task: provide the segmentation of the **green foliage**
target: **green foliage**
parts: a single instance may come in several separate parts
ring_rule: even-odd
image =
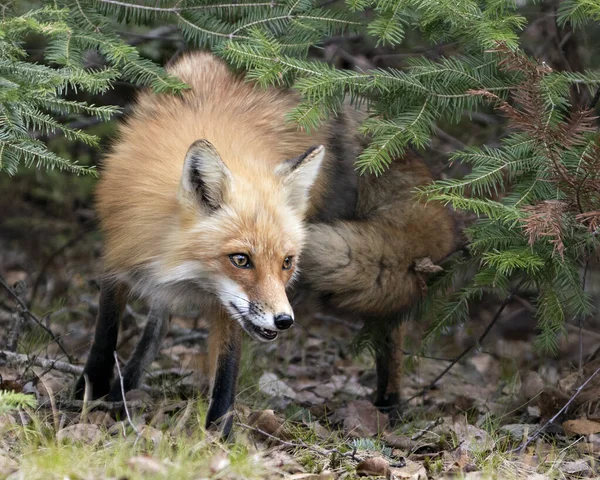
[[[600,219],[600,137],[590,110],[570,111],[568,98],[569,92],[562,81],[567,77],[529,59],[523,54],[501,46],[502,68],[518,73],[520,80],[512,91],[511,102],[500,99],[488,91],[476,91],[471,94],[491,99],[506,116],[516,132],[504,138],[500,147],[472,147],[456,153],[452,160],[471,164],[474,168],[465,178],[440,181],[421,190],[427,198],[444,202],[457,208],[474,212],[482,217],[468,231],[471,255],[476,263],[477,272],[466,286],[448,297],[444,284],[432,294],[438,298],[442,311],[465,310],[465,291],[480,294],[491,291],[505,297],[514,286],[526,284],[535,289],[538,325],[542,331],[536,342],[541,349],[557,351],[557,334],[562,333],[567,320],[588,315],[593,311],[593,305],[582,281],[580,270],[600,245],[598,238]],[[432,337],[437,333],[433,328],[430,332]]]
[[[37,403],[34,396],[7,390],[0,390],[0,414],[4,414],[10,411],[18,409],[35,407]]]
[[[93,169],[68,160],[48,150],[41,137],[45,135],[62,134],[67,138],[95,146],[99,138],[69,126],[69,121],[75,115],[85,115],[107,120],[120,109],[113,106],[97,106],[75,99],[76,94],[86,92],[94,94],[106,92],[117,78],[121,78],[140,85],[148,85],[158,91],[177,91],[185,87],[179,80],[167,76],[161,68],[140,56],[137,50],[120,39],[107,19],[95,11],[90,2],[48,1],[38,9],[22,12],[12,11],[5,8],[0,23],[0,171],[15,174],[21,161],[28,166],[64,169],[77,173],[94,173]],[[37,43],[44,46],[44,64],[29,62],[24,43],[29,38],[35,38]],[[89,66],[88,54],[95,51],[103,55],[108,65],[101,67]]]

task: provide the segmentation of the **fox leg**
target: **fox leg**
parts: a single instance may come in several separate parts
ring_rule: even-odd
[[[153,303],[150,308],[146,325],[141,338],[138,342],[132,355],[125,367],[123,371],[123,388],[125,392],[140,387],[143,375],[148,366],[153,362],[168,331],[170,315],[166,307]],[[118,377],[113,383],[108,398],[109,401],[122,401],[122,391],[120,379]]]
[[[113,374],[114,360],[113,353],[116,347],[120,321],[126,303],[128,291],[125,285],[109,280],[102,280],[98,314],[93,343],[82,375],[78,380],[75,387],[75,398],[82,399],[84,395],[86,386],[85,377],[87,376],[93,400],[109,393],[111,379]]]
[[[405,324],[396,324],[389,329],[383,345],[377,349],[375,356],[377,379],[377,385],[376,396],[374,404],[378,407],[384,409],[397,406],[400,402],[401,394],[400,390],[403,370],[402,368],[403,354],[402,347],[405,329]]]
[[[230,318],[223,309],[219,309],[217,316],[210,326],[210,330],[208,342],[209,354],[209,372],[211,380],[211,387],[210,402],[206,420],[206,428],[220,431],[223,437],[228,438],[234,421],[231,410],[235,400],[241,352],[241,328],[236,321]]]

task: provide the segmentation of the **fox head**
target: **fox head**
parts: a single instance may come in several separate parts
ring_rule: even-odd
[[[251,158],[235,162],[235,168],[230,169],[210,142],[200,139],[192,144],[186,155],[180,183],[178,199],[181,209],[178,237],[172,244],[176,257],[172,270],[175,276],[196,282],[213,295],[250,336],[263,342],[276,339],[279,330],[287,329],[293,324],[294,315],[286,294],[286,286],[295,275],[304,237],[303,224],[309,200],[309,192],[316,179],[325,154],[324,146],[313,147],[295,158],[283,160],[277,165]]]

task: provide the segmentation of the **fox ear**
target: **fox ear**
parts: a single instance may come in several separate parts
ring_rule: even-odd
[[[298,157],[285,161],[278,166],[275,171],[282,179],[284,187],[287,191],[290,204],[304,213],[308,203],[309,193],[317,177],[325,155],[325,149],[323,145],[312,147],[303,154]]]
[[[224,198],[224,194],[231,180],[231,173],[212,144],[206,140],[197,140],[190,147],[186,155],[181,181],[181,192],[190,197],[197,199],[201,204],[211,210],[216,210],[222,205]]]

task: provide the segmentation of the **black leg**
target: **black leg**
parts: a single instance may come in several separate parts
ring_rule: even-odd
[[[113,353],[116,349],[120,319],[126,303],[127,295],[127,290],[124,285],[108,280],[104,280],[101,285],[99,308],[93,343],[82,375],[77,382],[75,388],[75,399],[82,399],[85,391],[85,380],[83,376],[87,376],[90,385],[92,398],[96,399],[105,395],[109,392],[111,379],[113,374],[114,360]]]
[[[167,309],[160,305],[153,304],[150,309],[146,325],[141,338],[138,342],[132,355],[122,372],[123,378],[123,384],[125,392],[141,387],[143,375],[148,367],[155,359],[159,351],[163,340],[168,332],[169,320],[169,314]],[[123,400],[120,379],[116,378],[112,385],[107,399],[110,401],[119,401]]]
[[[398,405],[400,401],[400,390],[403,358],[402,349],[404,327],[400,322],[398,315],[389,315],[387,316],[367,318],[366,321],[372,322],[373,326],[372,332],[375,349],[375,357],[377,381],[376,395],[374,405],[383,410],[389,410]]]
[[[235,401],[241,350],[241,336],[240,327],[222,311],[211,326],[211,333],[209,339],[209,357],[211,364],[211,371],[214,375],[211,392],[211,398],[206,420],[206,429],[219,430],[224,438],[228,438],[232,428],[233,418],[231,410]]]

